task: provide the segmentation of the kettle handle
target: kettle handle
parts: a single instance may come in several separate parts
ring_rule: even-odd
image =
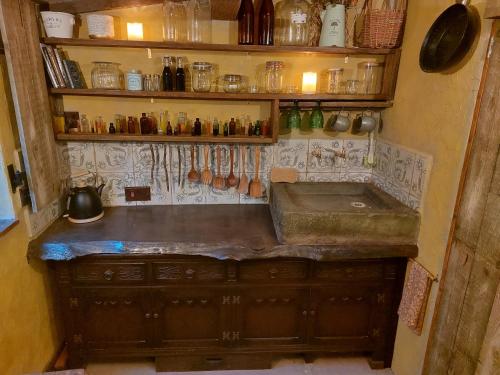
[[[104,183],[101,184],[97,187],[96,188],[98,195],[101,196],[103,189],[104,188],[106,184]]]

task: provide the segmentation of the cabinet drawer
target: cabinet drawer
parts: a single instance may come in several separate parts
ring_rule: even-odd
[[[224,263],[215,261],[213,262],[208,261],[198,262],[180,261],[170,262],[153,263],[153,276],[154,280],[163,283],[217,282],[221,282],[226,279],[226,275]]]
[[[383,264],[379,263],[371,262],[356,263],[352,262],[322,262],[315,264],[314,277],[318,279],[325,279],[337,281],[356,280],[364,281],[365,280],[381,280],[383,277]]]
[[[141,283],[146,281],[147,275],[147,268],[145,263],[81,263],[73,266],[72,273],[72,281],[79,283],[101,283],[105,284],[128,283]]]
[[[303,280],[307,278],[308,263],[299,261],[275,261],[271,262],[267,261],[250,261],[248,262],[241,262],[239,269],[239,279],[242,281],[267,282],[271,281],[298,280]]]

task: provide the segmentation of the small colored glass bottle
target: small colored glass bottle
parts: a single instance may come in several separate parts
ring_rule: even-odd
[[[183,66],[183,61],[182,57],[177,57],[176,81],[175,91],[185,91],[185,72]]]
[[[142,117],[140,119],[140,128],[141,134],[149,134],[151,133],[150,124],[148,117],[146,117],[146,113],[142,113]]]
[[[194,135],[197,136],[201,136],[202,132],[202,125],[199,119],[200,118],[196,118],[195,122],[194,123]]]
[[[163,85],[163,90],[166,91],[173,91],[174,89],[174,79],[172,71],[172,64],[173,60],[171,56],[167,56],[163,57],[164,68],[162,73]]]
[[[262,135],[265,136],[269,136],[271,133],[270,125],[268,120],[264,120],[262,124]]]
[[[169,120],[167,123],[166,132],[166,134],[170,136],[173,134],[173,130],[170,122]]]
[[[213,136],[218,136],[219,134],[219,123],[217,119],[215,117],[213,124],[213,130],[212,132]]]
[[[135,121],[134,121],[132,116],[129,116],[128,119],[128,133],[131,134],[135,134]]]
[[[248,136],[252,136],[253,135],[253,131],[254,131],[252,123],[250,122],[248,125]]]
[[[116,133],[116,129],[113,123],[110,123],[109,128],[109,132],[110,134],[114,134]]]
[[[256,123],[253,131],[254,135],[259,136],[261,135],[261,125],[260,121],[256,121]]]
[[[229,129],[228,124],[229,123],[225,122],[223,130],[223,134],[224,136],[228,136],[229,134]]]
[[[230,122],[229,123],[229,135],[236,135],[236,123],[234,119],[235,118],[231,118]]]
[[[81,122],[81,132],[85,133],[89,133],[90,132],[90,128],[89,121],[84,113],[83,115],[82,113]]]

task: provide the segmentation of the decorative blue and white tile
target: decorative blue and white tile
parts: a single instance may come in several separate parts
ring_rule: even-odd
[[[418,153],[415,157],[415,161],[411,184],[410,194],[419,200],[423,199],[424,193],[425,193],[431,170],[432,166],[432,158],[431,156]]]
[[[239,151],[240,163],[241,166],[242,162],[242,153],[241,149],[246,146],[246,172],[247,174],[255,172],[255,147],[260,147],[261,152],[260,156],[260,160],[259,173],[266,173],[270,172],[273,166],[274,156],[274,149],[272,145],[260,145],[255,146],[243,145],[239,145],[240,153]],[[243,170],[240,168],[240,172]]]
[[[345,182],[350,182],[369,183],[371,180],[371,173],[367,172],[348,172],[344,173],[340,173],[340,181]]]
[[[279,140],[274,146],[274,166],[284,168],[295,168],[299,172],[306,172],[307,168],[308,139],[292,139],[290,140]]]
[[[58,199],[56,199],[48,205],[41,210],[35,213],[31,213],[27,215],[29,224],[28,228],[30,237],[36,237],[41,233],[51,224],[62,215],[65,208],[62,201]]]
[[[156,174],[154,174],[152,179],[150,174],[135,174],[135,186],[149,186],[151,193],[151,201],[142,201],[136,203],[139,205],[167,205],[172,204],[171,184],[170,183],[171,179],[170,176],[168,185],[166,176],[164,172]]]
[[[393,160],[391,166],[391,172],[389,182],[394,185],[409,193],[411,187],[413,172],[415,161],[415,154],[401,147],[394,148],[394,155]]]
[[[96,171],[96,165],[94,147],[93,143],[70,142],[62,145],[58,145],[59,158],[61,173],[64,177],[79,174],[83,172],[88,171],[95,173]]]
[[[395,185],[389,183],[384,186],[383,190],[390,195],[401,202],[402,203],[408,206],[409,192]]]
[[[176,171],[171,180],[173,184],[171,187],[172,197],[172,204],[178,205],[189,204],[205,204],[208,193],[211,188],[210,186],[207,186],[200,183],[190,183],[187,177],[188,172],[181,175],[180,182]]]
[[[135,186],[134,177],[132,173],[114,172],[106,173],[100,173],[101,178],[105,184],[101,196],[104,206],[115,206],[136,205],[135,202],[125,202],[125,187]]]
[[[211,185],[208,190],[208,194],[206,196],[206,201],[205,199],[206,204],[240,204],[240,195],[234,187],[222,190],[216,189]]]
[[[164,144],[154,143],[150,144],[144,143],[135,143],[133,146],[133,159],[134,173],[147,174],[151,173],[151,170],[156,171],[165,169],[165,166],[169,167],[169,151],[168,149],[169,145],[165,143]]]
[[[191,168],[191,145],[187,144],[176,144],[174,145],[170,145],[167,147],[171,148],[167,151],[171,173],[173,176],[177,176],[177,179],[179,179],[179,175],[187,175]],[[196,164],[195,162],[195,168],[198,168]],[[195,154],[195,160],[197,158]]]
[[[311,173],[340,172],[342,163],[342,159],[337,157],[334,153],[341,152],[344,144],[344,140],[333,140],[314,139],[309,140],[309,144],[307,160],[307,172]]]
[[[363,162],[364,158],[368,153],[368,140],[356,139],[352,140],[344,140],[345,155],[345,159],[343,164],[341,168],[341,172],[371,172],[371,167],[366,167]]]
[[[306,181],[311,182],[339,182],[340,180],[340,174],[339,172],[319,173],[318,172],[314,173],[310,173],[308,172],[306,176]]]
[[[259,173],[259,178],[263,186],[264,192],[263,191],[263,196],[259,198],[255,198],[251,197],[248,195],[244,194],[240,195],[240,203],[243,204],[267,204],[269,201],[270,187],[270,183],[269,174],[267,173]],[[251,181],[253,179],[250,179],[250,183]]]
[[[133,170],[133,143],[95,143],[96,163],[98,172],[126,172],[131,173]]]
[[[420,212],[422,211],[422,206],[423,202],[422,201],[411,194],[410,194],[408,198],[408,200],[407,205],[411,208]]]
[[[298,182],[306,182],[307,180],[307,173],[298,173]]]
[[[380,176],[382,179],[386,179],[388,180],[391,174],[391,168],[394,151],[394,147],[393,145],[380,140],[377,140],[375,148],[375,166],[373,170],[374,175]]]

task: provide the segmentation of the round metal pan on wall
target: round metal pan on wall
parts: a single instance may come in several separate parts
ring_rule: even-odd
[[[431,27],[426,36],[422,45],[420,53],[420,67],[425,72],[443,72],[449,70],[459,64],[469,51],[473,45],[479,30],[480,20],[476,11],[468,5],[469,0],[459,1],[446,9],[436,20]]]

